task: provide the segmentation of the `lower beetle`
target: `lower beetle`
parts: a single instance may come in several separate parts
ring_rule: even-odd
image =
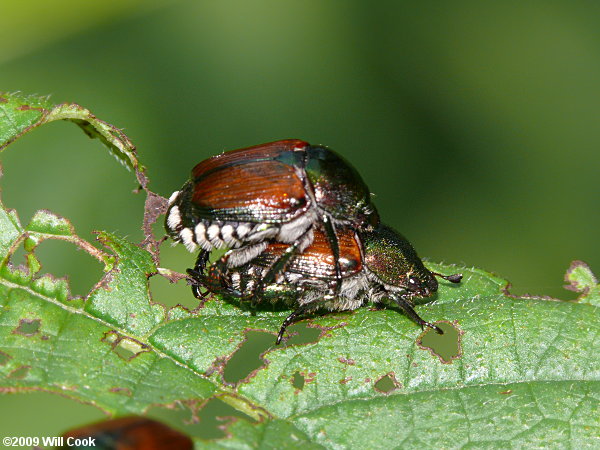
[[[338,229],[339,259],[341,282],[338,292],[332,291],[332,285],[337,284],[335,260],[326,236],[321,230],[315,229],[313,243],[302,252],[292,257],[284,270],[277,274],[272,283],[265,284],[259,293],[256,289],[271,265],[280,258],[287,248],[283,243],[272,243],[259,255],[246,264],[238,268],[229,268],[227,262],[228,254],[210,266],[206,275],[198,271],[189,271],[196,282],[212,292],[255,301],[277,301],[282,300],[295,309],[284,321],[278,334],[276,344],[280,343],[286,328],[300,316],[321,309],[332,311],[353,310],[365,305],[369,301],[380,303],[385,298],[390,299],[422,327],[431,327],[441,334],[442,330],[434,324],[425,321],[414,311],[412,297],[429,297],[439,289],[436,276],[458,284],[462,278],[462,274],[444,275],[430,271],[426,268],[410,243],[401,234],[382,224],[372,231],[357,232],[350,228]]]
[[[264,284],[269,283],[295,253],[301,252],[313,241],[313,230],[319,226],[324,230],[333,256],[338,284],[342,280],[338,260],[339,256],[337,228],[347,226],[359,230],[371,229],[379,224],[379,218],[371,199],[370,191],[354,167],[329,148],[294,139],[289,139],[231,151],[209,158],[195,166],[190,180],[170,197],[165,226],[168,233],[175,241],[181,242],[191,251],[200,250],[195,270],[203,270],[212,249],[226,247],[240,250],[232,253],[228,261],[229,267],[239,267],[249,262],[266,248],[268,240],[289,244],[288,248],[264,275]]]

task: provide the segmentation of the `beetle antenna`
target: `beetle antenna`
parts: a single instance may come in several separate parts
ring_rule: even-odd
[[[444,275],[439,273],[434,272],[430,272],[434,275],[444,279],[453,283],[460,283],[462,279],[463,275],[461,274]]]

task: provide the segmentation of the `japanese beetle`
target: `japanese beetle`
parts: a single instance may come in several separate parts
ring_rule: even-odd
[[[348,227],[338,229],[339,263],[341,274],[341,284],[338,293],[331,293],[332,283],[337,283],[336,276],[335,258],[328,242],[327,236],[317,227],[314,231],[314,241],[303,252],[292,257],[284,270],[277,274],[273,282],[266,284],[257,293],[257,287],[271,265],[286,252],[286,245],[276,242],[272,243],[259,255],[240,268],[230,268],[227,263],[228,254],[210,266],[206,275],[191,271],[197,282],[211,292],[224,294],[242,299],[251,298],[255,301],[283,301],[294,308],[293,312],[285,319],[278,334],[276,344],[280,343],[286,328],[299,316],[321,309],[333,311],[358,309],[369,301],[380,303],[386,298],[391,300],[419,325],[432,328],[441,334],[441,329],[435,325],[425,321],[414,311],[412,298],[417,297],[429,297],[438,290],[437,276],[457,284],[461,281],[462,274],[444,275],[430,271],[426,268],[410,243],[400,234],[391,228],[382,224],[373,230],[360,232]]]
[[[370,191],[356,170],[338,154],[324,146],[310,144],[301,140],[289,139],[226,152],[203,161],[193,168],[190,180],[170,197],[165,226],[168,233],[174,240],[182,243],[191,251],[201,248],[195,269],[202,272],[212,250],[225,247],[238,250],[231,253],[228,259],[229,267],[239,267],[249,262],[267,248],[268,242],[277,241],[288,245],[264,276],[263,284],[271,282],[277,272],[283,270],[288,260],[311,244],[315,228],[322,228],[334,259],[335,277],[339,285],[341,278],[337,230],[341,225],[358,230],[367,230],[379,225],[379,218],[371,199]]]

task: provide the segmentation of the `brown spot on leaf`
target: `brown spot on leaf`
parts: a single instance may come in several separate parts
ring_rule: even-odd
[[[301,373],[304,375],[305,379],[305,383],[308,384],[314,381],[316,377],[316,373],[315,372],[311,372],[307,374]]]
[[[13,331],[13,334],[19,334],[27,337],[31,337],[39,333],[41,324],[41,319],[20,319],[19,324]]]
[[[21,366],[9,373],[8,378],[19,379],[24,379],[27,375],[29,371],[31,368],[31,366]]]
[[[45,111],[45,109],[41,107],[33,107],[29,105],[21,105],[17,107],[14,109],[21,111],[37,110],[38,111]]]
[[[339,382],[344,385],[348,383],[348,382],[352,380],[352,377],[346,377],[342,379]]]
[[[343,364],[351,365],[355,365],[356,364],[355,360],[351,359],[346,359],[342,357],[339,357],[338,360],[339,361]]]
[[[225,357],[217,357],[205,372],[204,375],[208,377],[212,375],[213,373],[217,372],[222,374],[224,366],[225,366],[229,358]]]
[[[0,103],[8,103],[8,99],[2,96],[0,96]]]
[[[499,394],[506,395],[508,395],[512,393],[514,391],[511,389],[507,389],[509,390],[499,392]]]
[[[128,388],[118,387],[114,387],[109,390],[110,392],[119,394],[124,395],[130,397],[132,396],[132,393],[130,389]]]

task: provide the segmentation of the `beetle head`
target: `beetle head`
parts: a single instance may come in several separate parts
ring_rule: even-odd
[[[375,230],[362,233],[364,249],[364,261],[370,272],[377,276],[389,291],[404,291],[406,295],[412,296],[427,297],[435,293],[438,288],[438,282],[435,276],[439,276],[457,284],[461,279],[460,275],[445,276],[429,271],[425,266],[410,243],[402,235],[386,225],[381,224]]]

